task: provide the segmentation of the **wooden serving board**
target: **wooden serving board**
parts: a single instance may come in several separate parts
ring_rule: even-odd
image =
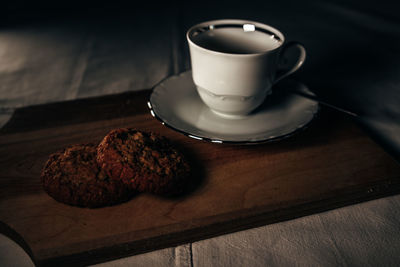
[[[164,126],[149,114],[146,104],[150,91],[141,91],[97,98],[29,107],[17,110],[9,123],[0,132],[0,229],[24,247],[38,265],[83,265],[176,245],[230,232],[289,219],[399,192],[400,186],[400,166],[390,157],[352,122],[339,114],[323,110],[309,128],[288,139],[277,142],[251,146],[242,146],[213,144],[191,139]],[[55,201],[42,190],[39,177],[41,169],[50,154],[69,144],[101,140],[108,131],[120,127],[130,127],[157,132],[170,138],[190,157],[194,170],[193,187],[181,198],[163,198],[144,194],[136,196],[128,202],[116,206],[96,209],[87,209],[68,206]]]

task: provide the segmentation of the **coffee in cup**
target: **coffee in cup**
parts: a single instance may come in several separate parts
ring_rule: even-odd
[[[275,28],[258,22],[243,20],[215,20],[197,24],[189,29],[186,36],[189,44],[193,81],[202,100],[212,111],[219,115],[230,118],[239,118],[247,115],[257,108],[271,92],[273,84],[299,69],[304,62],[306,55],[305,49],[301,44],[293,42],[285,43],[284,35]],[[299,57],[293,67],[288,70],[279,72],[278,67],[284,55],[289,48],[297,48],[300,52]]]

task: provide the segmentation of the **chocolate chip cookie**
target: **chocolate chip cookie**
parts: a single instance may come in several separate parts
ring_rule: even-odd
[[[98,165],[96,159],[96,144],[79,144],[77,145],[72,145],[50,156],[43,169],[41,175],[41,180],[45,191],[56,200],[63,203],[76,206],[94,208],[117,204],[128,200],[134,195],[134,191],[119,180],[111,179]]]
[[[97,153],[97,161],[100,167],[113,179],[117,181],[121,181],[133,189],[138,191],[163,195],[175,195],[181,193],[190,176],[190,167],[188,162],[180,152],[164,137],[159,136],[153,133],[141,131],[129,128],[114,129],[102,140],[98,146]]]

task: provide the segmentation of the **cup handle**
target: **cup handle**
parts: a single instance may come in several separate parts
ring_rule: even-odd
[[[303,45],[297,42],[289,42],[283,47],[279,56],[279,61],[281,61],[285,53],[290,49],[295,48],[299,49],[300,53],[297,62],[290,68],[291,69],[278,71],[277,76],[274,81],[274,84],[293,73],[299,69],[303,64],[306,58],[306,51]]]

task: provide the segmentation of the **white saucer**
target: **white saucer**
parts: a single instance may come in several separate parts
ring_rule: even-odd
[[[264,142],[278,140],[290,136],[307,125],[315,116],[318,111],[319,107],[318,103],[292,93],[286,93],[289,86],[310,93],[306,86],[298,82],[292,80],[282,81],[273,90],[272,95],[268,96],[264,104],[252,113],[245,117],[237,119],[230,119],[219,116],[213,112],[203,103],[198,94],[192,79],[192,75],[191,70],[178,75],[169,77],[155,86],[149,100],[148,104],[151,114],[167,126],[192,138],[218,143],[238,143],[243,144]]]

